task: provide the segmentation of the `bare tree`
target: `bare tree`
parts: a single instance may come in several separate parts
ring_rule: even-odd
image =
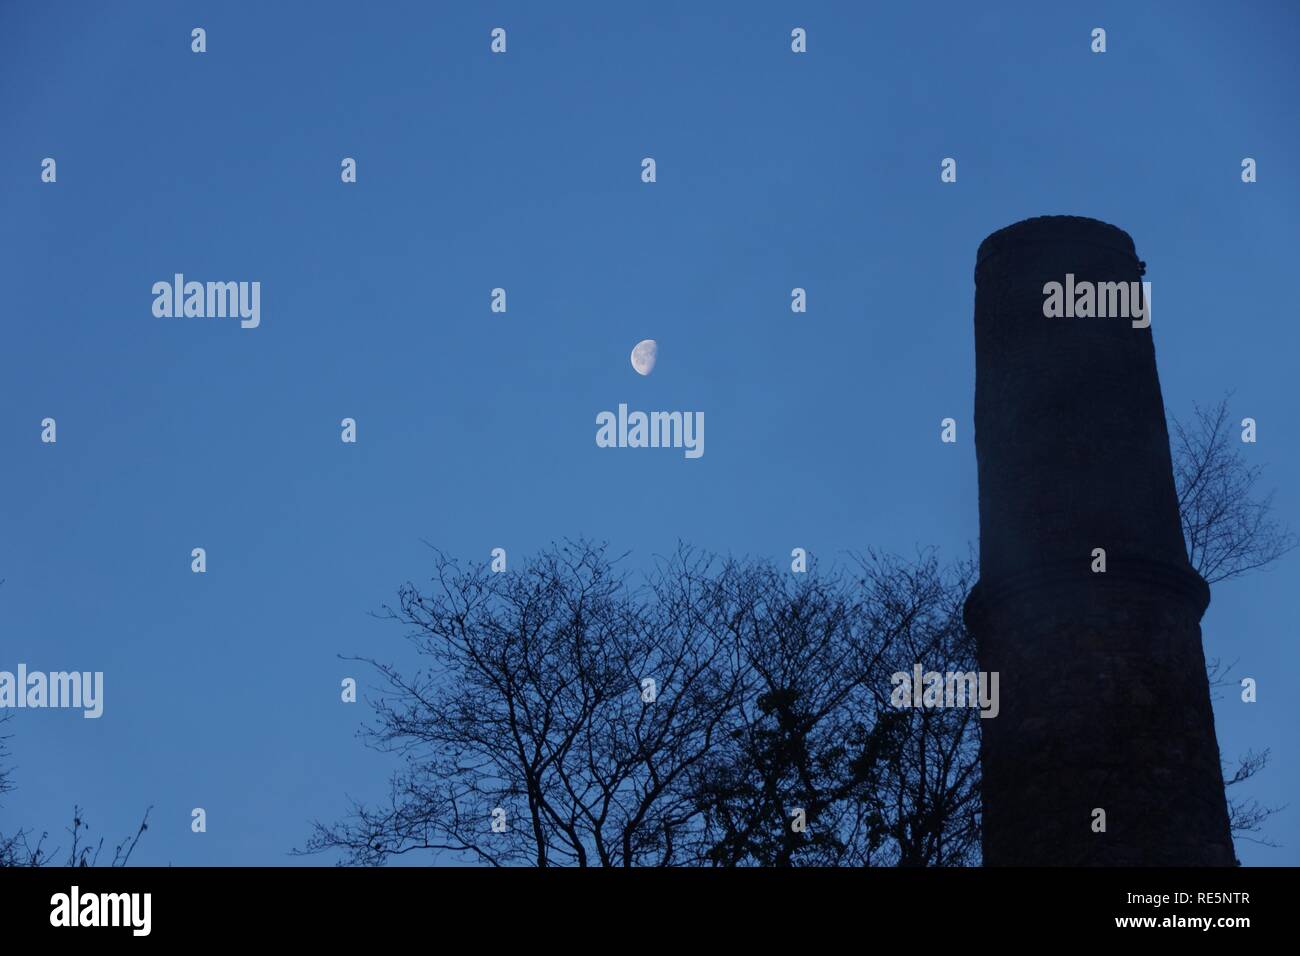
[[[1230,826],[1234,837],[1270,847],[1280,846],[1276,842],[1260,836],[1264,823],[1285,806],[1267,807],[1254,798],[1234,798],[1230,793],[1228,801]],[[1229,773],[1225,767],[1225,787],[1231,787],[1250,779],[1267,766],[1271,752],[1266,749],[1260,752],[1249,751],[1238,759],[1236,767]]]
[[[1182,530],[1191,564],[1210,585],[1266,567],[1296,548],[1297,536],[1273,514],[1273,493],[1259,490],[1263,467],[1246,459],[1228,409],[1231,392],[1210,408],[1194,404],[1191,422],[1170,419],[1171,448]],[[1271,842],[1257,836],[1264,822],[1282,807],[1266,807],[1254,799],[1236,797],[1230,790],[1228,797],[1230,824],[1234,836],[1271,846]],[[1235,787],[1253,778],[1268,765],[1269,750],[1249,751],[1238,759],[1234,768],[1224,767],[1225,788]],[[1216,658],[1206,665],[1213,692],[1228,682],[1228,667]]]
[[[0,833],[0,867],[22,865],[31,858],[26,845],[27,833],[20,830],[10,834]],[[0,797],[13,790],[12,771],[8,764],[9,753],[6,742],[10,738],[6,735],[0,735]],[[0,716],[0,726],[7,722],[11,715],[7,714]]]
[[[102,838],[96,842],[86,842],[90,829],[80,807],[73,807],[73,825],[67,830],[71,836],[71,848],[64,858],[59,847],[47,848],[48,832],[37,836],[29,829],[21,828],[9,833],[0,832],[0,867],[27,867],[49,865],[78,866],[98,866],[104,842]],[[145,813],[141,823],[134,834],[117,845],[108,866],[125,866],[148,826],[150,807]],[[13,790],[12,769],[8,764],[9,753],[5,744],[8,736],[0,736],[0,797]],[[0,716],[0,724],[5,723],[11,715]]]
[[[972,657],[959,620],[966,579],[948,574],[930,554],[916,565],[873,555],[859,561],[858,572],[796,575],[761,562],[718,559],[682,546],[636,586],[614,570],[602,547],[578,541],[552,549],[520,570],[500,574],[459,566],[439,552],[431,591],[406,585],[387,616],[406,625],[425,668],[407,678],[394,666],[369,659],[384,687],[367,741],[404,758],[385,806],[355,805],[342,823],[317,825],[302,852],[341,851],[345,862],[374,864],[411,851],[440,851],[494,865],[919,865],[969,862],[976,843],[977,753],[967,716],[901,714],[889,704],[890,673],[923,659],[936,666]]]
[[[47,847],[49,834],[44,832],[37,836],[29,829],[20,829],[9,834],[0,833],[0,867],[33,867],[54,865],[72,867],[99,867],[104,844],[104,838],[94,841],[89,837],[90,827],[84,819],[82,808],[74,806],[72,826],[67,829],[71,837],[71,845],[65,857],[59,846]],[[150,807],[146,811],[136,831],[114,847],[113,856],[104,862],[108,867],[123,867],[127,865],[139,841],[147,830]]]
[[[602,548],[580,541],[554,548],[520,570],[503,573],[462,567],[439,552],[432,587],[426,595],[408,583],[387,616],[412,628],[410,638],[428,666],[407,679],[393,666],[366,659],[382,677],[388,695],[377,703],[377,721],[364,734],[373,745],[401,754],[404,768],[393,778],[389,805],[378,810],[355,804],[349,820],[334,826],[317,824],[304,852],[340,848],[350,862],[373,864],[415,850],[440,850],[489,864],[596,865],[671,864],[687,849],[693,808],[686,787],[689,769],[710,751],[735,691],[719,663],[724,650],[697,626],[701,616],[670,606],[651,618]]]
[[[11,771],[7,764],[9,753],[5,742],[10,738],[6,735],[0,735],[0,797],[13,790],[14,786],[11,780]],[[10,719],[11,715],[7,714],[0,716],[0,727]]]
[[[1195,404],[1193,420],[1187,424],[1171,418],[1171,438],[1174,473],[1182,526],[1190,562],[1210,585],[1267,566],[1296,547],[1298,537],[1275,519],[1272,508],[1273,492],[1260,492],[1261,465],[1250,463],[1243,454],[1228,412],[1227,396],[1211,409]]]
[[[856,839],[873,825],[873,796],[881,766],[883,734],[871,690],[889,635],[866,632],[861,602],[853,595],[852,582],[837,573],[792,575],[767,564],[728,561],[710,577],[664,576],[668,600],[677,600],[687,589],[727,608],[723,623],[739,679],[727,733],[696,770],[692,786],[704,825],[703,863],[722,866],[752,864],[778,866],[856,862],[865,840]]]
[[[1262,468],[1245,458],[1227,407],[1231,392],[1211,408],[1195,405],[1191,422],[1170,418],[1171,448],[1182,530],[1191,564],[1210,585],[1269,566],[1296,547],[1298,537],[1276,519],[1273,512],[1273,493],[1259,490]],[[1258,836],[1265,821],[1283,807],[1267,807],[1252,798],[1238,798],[1229,790],[1228,803],[1231,830],[1235,837],[1271,846],[1276,845]],[[1225,788],[1231,788],[1252,779],[1266,767],[1271,753],[1267,749],[1258,753],[1250,751],[1238,758],[1234,768],[1224,767]],[[1206,664],[1213,696],[1228,682],[1230,666],[1215,658]]]
[[[1286,807],[1262,805],[1256,798],[1237,797],[1231,789],[1253,778],[1266,768],[1271,756],[1270,750],[1266,748],[1259,752],[1250,750],[1237,758],[1235,766],[1223,765],[1223,773],[1228,805],[1230,827],[1233,837],[1271,847],[1279,846],[1274,842],[1261,836],[1263,825],[1268,819]],[[1229,673],[1236,663],[1225,663],[1220,657],[1207,661],[1207,672],[1212,698],[1220,699],[1222,687],[1235,684]]]
[[[853,571],[794,575],[765,563],[729,564],[714,582],[735,592],[732,622],[746,692],[736,701],[737,726],[702,768],[697,787],[708,830],[706,862],[715,865],[951,865],[971,862],[978,853],[978,740],[969,724],[972,711],[900,710],[890,703],[891,675],[921,662],[928,668],[971,670],[973,654],[959,614],[968,582],[958,569],[943,567],[931,552],[911,562],[873,553],[858,557]]]
[[[424,667],[408,677],[396,666],[365,658],[382,680],[375,722],[362,733],[369,743],[403,758],[384,807],[355,804],[342,823],[316,825],[302,852],[342,851],[342,862],[377,864],[406,853],[433,850],[492,865],[972,865],[980,862],[980,720],[975,707],[895,709],[889,700],[890,674],[921,664],[928,670],[966,674],[978,668],[960,610],[977,570],[973,559],[944,564],[929,550],[910,561],[874,553],[856,557],[851,569],[792,574],[768,563],[717,558],[682,545],[638,585],[619,572],[602,547],[581,541],[553,548],[520,570],[495,575],[482,566],[463,567],[439,552],[429,592],[407,583],[383,616],[404,624]],[[1249,463],[1234,442],[1225,400],[1187,425],[1171,422],[1172,452],[1183,529],[1192,565],[1212,584],[1267,566],[1295,546],[1296,538],[1272,517],[1272,496],[1259,494],[1260,466]],[[1229,798],[1233,834],[1251,840],[1276,808]],[[1226,787],[1237,787],[1266,767],[1267,750],[1248,753],[1224,773]],[[1227,681],[1218,661],[1209,665],[1212,688]]]
[[[903,866],[960,866],[980,863],[980,814],[979,711],[974,706],[894,710],[901,725],[894,730],[899,745],[890,752],[892,760],[881,780],[887,797],[885,814],[896,855],[895,864]],[[974,643],[964,624],[963,605],[977,570],[972,558],[943,565],[933,551],[924,551],[913,562],[873,554],[859,561],[870,607],[886,615],[887,626],[898,631],[887,670],[908,672],[916,662],[936,672],[968,673],[978,671]]]

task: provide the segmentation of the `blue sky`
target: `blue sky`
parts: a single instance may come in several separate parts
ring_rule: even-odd
[[[6,3],[0,6],[0,488],[0,668],[104,670],[106,715],[96,722],[69,711],[21,711],[8,726],[19,788],[0,805],[0,830],[23,824],[62,834],[75,800],[109,842],[132,831],[144,806],[155,806],[136,863],[289,864],[288,850],[354,798],[378,798],[393,762],[354,739],[367,709],[338,702],[343,653],[405,661],[400,627],[367,616],[430,566],[424,540],[469,558],[503,546],[518,560],[557,538],[586,533],[646,561],[681,538],[710,550],[777,558],[802,545],[825,558],[872,546],[909,554],[918,543],[958,556],[978,537],[973,429],[973,263],[981,238],[1032,214],[1088,214],[1128,229],[1159,293],[1153,328],[1166,406],[1180,416],[1234,388],[1232,413],[1259,421],[1256,446],[1282,518],[1300,527],[1296,296],[1299,15],[1291,4],[448,3]],[[1207,649],[1260,681],[1258,704],[1219,700],[1215,714],[1224,755],[1271,746],[1274,761],[1250,791],[1264,803],[1287,803],[1300,783],[1296,553],[1270,571],[1216,587],[1204,624]],[[597,449],[594,416],[623,402],[640,409],[704,410],[706,454]],[[196,280],[260,280],[262,324],[153,317],[151,285],[179,271]],[[1246,864],[1300,863],[1300,808],[1269,822],[1278,850],[1238,844]],[[643,337],[661,344],[657,371],[637,377],[627,353]],[[508,54],[490,55],[489,30],[508,30]],[[939,421],[958,420],[958,444],[940,444]],[[807,28],[809,53],[790,53],[792,27]],[[489,312],[490,289],[507,288],[508,313]],[[190,808],[207,809],[208,833],[190,833]],[[806,315],[788,309],[793,286],[809,290]],[[958,183],[939,182],[942,158],[958,159]],[[357,158],[358,183],[340,183],[342,157]],[[357,419],[358,444],[339,441],[341,418]],[[191,548],[207,549],[208,573],[190,573]],[[39,442],[44,417],[58,420],[57,445]],[[42,158],[57,159],[58,183],[40,183]],[[1258,160],[1258,183],[1239,181],[1244,156]],[[1088,50],[1094,26],[1107,29],[1107,53]],[[190,52],[194,26],[207,29],[208,53]],[[657,159],[657,183],[640,182],[644,156]]]

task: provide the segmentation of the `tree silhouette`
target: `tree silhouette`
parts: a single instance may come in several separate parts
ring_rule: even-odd
[[[709,632],[718,621],[717,609],[702,605],[679,608],[642,602],[601,548],[580,541],[554,548],[516,572],[495,574],[481,567],[465,568],[439,552],[431,590],[424,594],[408,583],[386,615],[411,627],[411,640],[429,666],[408,679],[391,666],[370,660],[392,695],[378,702],[376,723],[366,733],[373,745],[402,754],[404,767],[392,780],[392,801],[380,811],[356,805],[350,822],[330,829],[319,824],[308,849],[342,848],[352,862],[374,863],[415,849],[440,849],[496,865],[515,863],[594,865],[669,864],[689,853],[690,769],[710,751],[737,693],[725,646]],[[647,702],[647,678],[663,691]]]
[[[436,554],[432,586],[426,594],[408,583],[384,615],[405,625],[426,666],[409,679],[390,665],[367,659],[384,683],[367,740],[404,758],[382,809],[354,804],[348,818],[334,826],[317,823],[302,853],[341,849],[347,862],[373,864],[416,850],[440,850],[494,865],[916,865],[969,862],[976,844],[977,756],[967,714],[901,714],[888,704],[889,674],[923,658],[934,667],[971,656],[959,618],[967,579],[948,573],[930,553],[914,564],[874,555],[858,559],[855,572],[792,574],[763,562],[720,559],[682,546],[638,585],[617,572],[604,547],[580,540],[555,546],[517,571],[498,574]]]
[[[1257,488],[1263,468],[1246,460],[1241,444],[1229,419],[1228,396],[1209,409],[1195,404],[1192,419],[1186,423],[1171,418],[1171,444],[1181,523],[1190,563],[1210,585],[1268,566],[1297,545],[1296,535],[1275,520],[1272,511],[1273,492],[1261,493]]]
[[[978,746],[969,709],[899,711],[889,703],[890,675],[924,661],[927,669],[968,671],[974,655],[961,620],[961,603],[969,583],[969,564],[946,568],[929,551],[912,562],[874,553],[856,557],[852,571],[792,575],[766,564],[730,565],[722,578],[741,582],[736,644],[748,679],[745,696],[735,702],[740,726],[709,758],[696,787],[709,837],[707,862],[719,865],[946,865],[970,862],[978,846]],[[807,829],[797,833],[790,823],[791,810],[802,810]]]
[[[814,560],[803,575],[763,561],[720,558],[682,545],[639,583],[620,571],[603,546],[580,540],[552,547],[519,570],[494,574],[482,564],[463,566],[437,550],[429,590],[407,583],[382,616],[405,625],[424,667],[407,678],[398,667],[362,657],[382,679],[375,720],[362,734],[371,745],[402,756],[386,806],[355,804],[340,823],[316,823],[301,853],[341,851],[341,862],[375,864],[412,852],[435,851],[492,865],[944,866],[980,863],[980,718],[975,707],[893,708],[890,675],[922,663],[926,670],[963,673],[978,669],[961,610],[977,569],[973,559],[944,563],[930,550],[907,560],[873,552],[854,556],[848,568],[821,569]],[[1233,444],[1225,401],[1170,429],[1182,527],[1192,565],[1212,584],[1267,566],[1295,546],[1295,537],[1271,517],[1271,496],[1257,492],[1261,472]],[[1233,833],[1251,840],[1276,808],[1229,799]],[[1266,752],[1249,752],[1225,773],[1225,785],[1235,787],[1265,768]],[[1209,664],[1211,686],[1224,684],[1226,669],[1217,659]]]
[[[1210,408],[1194,404],[1190,420],[1170,419],[1171,453],[1182,529],[1190,563],[1211,585],[1266,567],[1296,548],[1297,536],[1275,518],[1272,510],[1273,492],[1261,492],[1262,465],[1249,463],[1228,412],[1230,393]],[[1272,846],[1277,845],[1259,836],[1264,822],[1284,807],[1268,807],[1251,798],[1241,798],[1231,789],[1253,778],[1266,767],[1271,755],[1267,749],[1260,752],[1249,751],[1238,757],[1235,766],[1223,768],[1230,822],[1233,837]],[[1230,682],[1231,665],[1214,658],[1206,663],[1212,694],[1217,698],[1219,689]]]
[[[63,854],[60,847],[46,847],[49,834],[43,832],[38,836],[28,829],[21,828],[9,833],[0,832],[0,867],[32,867],[54,865],[79,867],[98,866],[103,848],[104,840],[93,841],[89,838],[90,828],[80,807],[74,805],[72,826],[67,829],[72,840],[67,855]],[[105,861],[106,865],[114,867],[126,866],[140,839],[148,828],[148,816],[152,808],[148,808],[135,833],[115,846],[112,858]],[[4,743],[7,737],[0,735],[0,796],[15,789],[12,778],[12,770],[7,763],[9,753]],[[11,715],[4,715],[0,720],[0,724],[6,722]]]
[[[0,830],[0,868],[53,865],[78,866],[97,866],[103,846],[103,841],[88,843],[89,826],[85,821],[80,807],[73,806],[73,824],[68,830],[71,836],[71,845],[67,856],[63,857],[59,847],[47,848],[48,833],[42,832],[38,837],[29,829],[20,828],[8,833]],[[147,808],[136,833],[117,845],[108,866],[125,866],[139,841],[148,827],[148,815],[152,808]],[[7,735],[0,734],[0,797],[15,789],[12,769],[8,763]],[[12,714],[0,715],[0,728],[11,718]]]

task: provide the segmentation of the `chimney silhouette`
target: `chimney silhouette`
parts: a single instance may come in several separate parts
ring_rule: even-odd
[[[1144,270],[1129,234],[1112,225],[1081,217],[1051,216],[1025,220],[989,235],[977,250],[975,323],[976,359],[975,429],[979,487],[980,578],[964,606],[982,670],[1000,673],[1000,714],[982,722],[983,850],[985,865],[1231,865],[1235,863],[1199,624],[1209,601],[1209,588],[1188,562],[1181,528],[1151,328],[1135,328],[1129,318],[1044,317],[1045,283],[1141,282]],[[1105,570],[1099,572],[1095,549],[1104,549]],[[1098,832],[1098,809],[1104,811],[1105,832]]]

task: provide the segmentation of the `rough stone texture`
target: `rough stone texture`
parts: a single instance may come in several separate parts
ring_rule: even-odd
[[[1208,587],[1188,564],[1181,531],[1152,336],[1162,314],[1154,308],[1152,327],[1136,330],[1126,318],[1045,318],[1043,285],[1050,281],[1141,281],[1144,268],[1127,233],[1111,225],[1076,217],[1040,217],[995,232],[980,245],[976,269],[976,440],[981,538],[980,579],[965,606],[983,670],[1000,672],[1000,715],[981,722],[985,865],[1232,865],[1233,854],[1199,624],[1209,599]],[[1093,548],[1106,549],[1107,572],[1091,572]],[[1092,810],[1106,810],[1107,832],[1092,832]]]

